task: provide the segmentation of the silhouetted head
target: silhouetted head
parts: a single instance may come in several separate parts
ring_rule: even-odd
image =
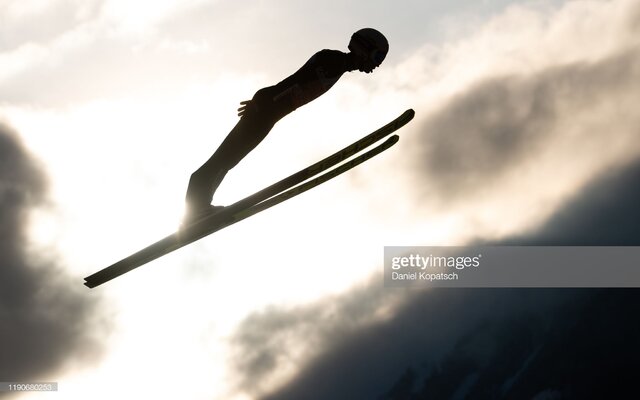
[[[380,65],[387,55],[389,48],[388,42],[384,35],[378,31],[372,28],[364,28],[357,31],[353,34],[349,43],[348,48],[356,57],[358,70],[368,73]]]

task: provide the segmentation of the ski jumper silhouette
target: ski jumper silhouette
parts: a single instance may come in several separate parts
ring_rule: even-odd
[[[228,172],[234,167],[266,137],[277,121],[301,106],[315,99],[330,89],[344,73],[356,70],[367,73],[371,72],[382,63],[389,49],[387,39],[378,31],[371,28],[365,28],[353,33],[348,46],[349,54],[336,50],[321,50],[314,55],[296,72],[277,84],[258,90],[251,100],[240,102],[241,106],[238,110],[239,121],[211,157],[191,175],[186,195],[186,221],[194,220],[206,213],[224,208],[211,205],[214,193]]]

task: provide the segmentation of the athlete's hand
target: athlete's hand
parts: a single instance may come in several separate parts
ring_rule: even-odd
[[[252,109],[255,107],[254,106],[251,100],[246,100],[248,101],[241,101],[240,103],[241,105],[239,109],[238,107],[238,116],[242,117],[247,111]]]

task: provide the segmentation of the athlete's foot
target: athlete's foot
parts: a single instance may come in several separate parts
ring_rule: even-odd
[[[207,216],[213,215],[219,212],[225,208],[224,206],[207,205],[207,206],[196,208],[198,209],[193,210],[189,207],[188,207],[180,227],[184,227],[198,220]]]

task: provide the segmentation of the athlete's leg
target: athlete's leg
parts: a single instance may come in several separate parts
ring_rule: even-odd
[[[243,116],[211,157],[197,170],[191,176],[187,190],[186,199],[189,210],[193,211],[206,208],[210,205],[214,194],[216,190],[229,170],[235,166],[264,139],[272,128],[275,122],[253,114]]]

